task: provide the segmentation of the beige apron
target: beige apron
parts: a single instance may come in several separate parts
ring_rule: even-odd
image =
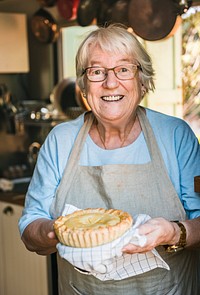
[[[186,219],[186,214],[169,177],[150,124],[145,114],[139,106],[137,113],[151,157],[151,161],[145,164],[129,165],[82,166],[79,165],[80,155],[87,136],[93,121],[93,115],[90,114],[78,135],[74,145],[51,209],[54,216],[61,215],[66,203],[71,204],[79,208],[98,207],[123,209],[134,215],[142,213],[155,217],[161,216],[169,220],[182,220]],[[144,294],[155,295],[173,294],[180,295],[198,295],[198,281],[196,276],[197,262],[196,257],[198,253],[184,250],[174,254],[168,254],[164,252],[163,247],[156,248],[169,265],[171,269],[170,271],[158,268],[149,272],[143,274],[119,281],[107,281],[103,282],[90,275],[80,273],[70,264],[65,260],[57,256],[58,261],[59,283],[59,295],[71,295],[75,294],[88,295],[120,295],[124,294],[129,295],[140,295]]]

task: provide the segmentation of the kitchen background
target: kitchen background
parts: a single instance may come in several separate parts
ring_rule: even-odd
[[[24,195],[31,177],[40,147],[51,128],[62,121],[74,118],[84,111],[88,109],[87,103],[82,96],[75,82],[75,67],[74,60],[77,47],[85,34],[100,24],[111,21],[122,22],[131,26],[138,38],[144,45],[152,57],[156,73],[156,92],[145,97],[142,103],[146,106],[162,112],[184,118],[191,126],[196,134],[200,139],[200,78],[200,1],[170,0],[161,1],[153,0],[51,0],[0,0],[0,240],[0,252],[3,253],[0,258],[0,295],[6,295],[57,294],[57,287],[56,256],[46,257],[41,257],[27,251],[20,240],[17,226],[17,222],[23,207]],[[152,3],[152,16],[161,22],[161,26],[156,28],[148,18],[148,13]]]

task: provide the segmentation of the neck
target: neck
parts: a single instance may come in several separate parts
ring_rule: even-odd
[[[128,140],[132,132],[136,119],[136,113],[133,118],[132,117],[130,122],[124,130],[123,132],[119,132],[117,136],[115,130],[115,136],[107,136],[107,142],[106,139],[106,134],[105,129],[101,127],[103,125],[100,125],[96,120],[96,129],[100,140],[102,145],[104,148],[105,149],[122,148],[122,147],[128,145],[126,144],[132,141]],[[111,143],[109,147],[108,145],[108,141],[109,142]],[[114,143],[114,144],[111,148],[112,143]],[[111,132],[107,133],[110,134],[110,133]]]

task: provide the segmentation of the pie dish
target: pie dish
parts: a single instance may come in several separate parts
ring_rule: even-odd
[[[67,246],[79,248],[88,248],[102,245],[110,242],[118,238],[124,234],[133,224],[133,220],[132,216],[128,213],[121,210],[115,209],[92,208],[88,208],[83,210],[79,210],[65,216],[60,216],[54,223],[54,229],[56,234],[58,238],[61,243]]]

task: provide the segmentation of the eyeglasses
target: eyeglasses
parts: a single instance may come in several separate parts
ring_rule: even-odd
[[[142,70],[140,65],[131,64],[127,64],[125,65],[121,65],[111,68],[97,67],[99,66],[90,67],[86,68],[83,72],[82,75],[86,74],[87,77],[89,81],[94,82],[100,82],[104,81],[107,77],[108,75],[108,71],[113,71],[116,77],[120,80],[129,80],[133,79],[138,69]]]

